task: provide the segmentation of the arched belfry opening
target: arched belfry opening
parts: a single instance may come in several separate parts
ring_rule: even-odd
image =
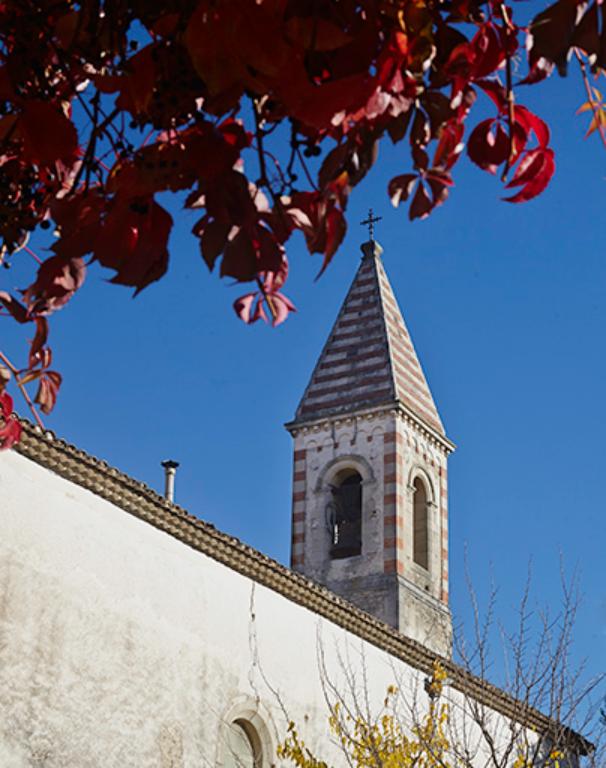
[[[429,566],[429,531],[428,508],[429,499],[425,484],[421,478],[417,477],[413,483],[413,559],[416,564],[428,570]]]
[[[383,264],[380,245],[372,237],[362,245],[363,258],[306,387],[293,420],[286,425],[294,439],[291,567],[321,584],[368,613],[439,653],[450,654],[451,622],[448,606],[448,513],[447,460],[454,447],[446,433]],[[370,214],[367,224],[377,221]]]
[[[327,521],[331,537],[330,557],[334,559],[345,558],[360,555],[362,550],[362,477],[356,470],[348,468],[340,471],[336,476],[330,486],[331,498],[327,510]]]

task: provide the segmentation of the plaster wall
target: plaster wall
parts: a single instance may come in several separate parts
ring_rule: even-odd
[[[422,674],[298,605],[196,551],[102,499],[13,452],[0,454],[0,767],[5,768],[163,768],[226,767],[225,727],[240,716],[254,723],[263,740],[263,768],[275,763],[275,747],[291,719],[302,725],[306,743],[331,764],[344,765],[343,757],[329,739],[319,654],[337,687],[345,691],[347,671],[367,669],[366,685],[371,707],[379,707],[388,685],[396,680],[404,691],[423,691]]]
[[[62,479],[15,453],[0,454],[0,765],[4,768],[27,766],[129,768],[216,765],[220,757],[220,730],[224,719],[252,709],[264,713],[270,742],[265,749],[272,763],[277,736],[285,732],[285,716],[265,679],[287,704],[289,718],[314,722],[315,740],[326,736],[326,711],[317,669],[318,632],[329,661],[337,642],[343,651],[349,642],[356,654],[364,644],[295,604],[192,549],[85,490]],[[366,651],[372,658],[374,687],[380,696],[391,678],[389,656],[369,646]]]

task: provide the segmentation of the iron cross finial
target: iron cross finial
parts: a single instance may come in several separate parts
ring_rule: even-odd
[[[374,242],[374,224],[383,218],[380,216],[374,216],[373,208],[370,208],[368,218],[360,223],[362,225],[367,225],[369,230],[369,240]]]

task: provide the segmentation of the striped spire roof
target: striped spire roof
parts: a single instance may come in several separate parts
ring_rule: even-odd
[[[380,257],[382,250],[379,244],[369,240],[362,247],[364,256],[297,410],[296,422],[337,415],[399,401],[417,417],[441,435],[445,435],[443,426]]]

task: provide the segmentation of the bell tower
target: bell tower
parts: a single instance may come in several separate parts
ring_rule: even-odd
[[[403,633],[441,654],[451,655],[451,622],[448,604],[448,553],[447,456],[455,449],[446,434],[382,263],[381,246],[372,238],[362,246],[363,258],[301,400],[294,420],[286,425],[294,440],[294,471],[291,566]]]

